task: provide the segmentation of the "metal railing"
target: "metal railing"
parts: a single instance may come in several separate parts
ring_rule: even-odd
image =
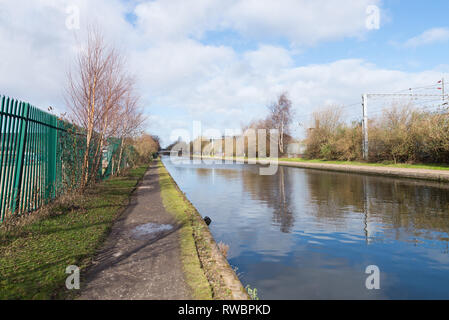
[[[1,96],[0,145],[0,221],[3,222],[6,217],[10,215],[32,212],[62,194],[77,188],[79,181],[86,144],[86,138],[81,129],[72,124],[62,120],[27,103]],[[108,147],[111,151],[105,152],[106,156],[102,161],[106,163],[105,171],[100,165],[100,170],[95,175],[95,180],[106,178],[114,174],[114,167],[121,142],[120,138],[108,141]],[[123,161],[115,166],[125,167],[128,155],[124,152]],[[93,152],[98,145],[94,143],[89,153]]]

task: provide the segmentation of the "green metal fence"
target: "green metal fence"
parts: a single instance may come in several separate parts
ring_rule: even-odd
[[[0,221],[13,214],[21,214],[31,212],[66,192],[75,189],[79,186],[83,159],[86,143],[86,137],[83,130],[70,123],[62,120],[27,103],[6,97],[0,96],[1,101],[0,140]],[[109,139],[103,152],[103,157],[98,174],[93,175],[95,180],[105,179],[117,172],[117,166],[123,167],[128,164],[128,151],[121,152],[123,161],[119,161],[117,155],[122,144],[120,139]],[[95,139],[89,151],[91,162],[90,167],[94,167],[93,155],[98,145]],[[116,167],[114,172],[114,162]]]

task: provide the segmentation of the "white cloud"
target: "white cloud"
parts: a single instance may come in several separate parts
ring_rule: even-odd
[[[72,61],[77,47],[77,39],[81,33],[68,30],[65,23],[67,18],[66,8],[71,5],[77,5],[80,9],[80,18],[82,26],[96,21],[105,31],[106,36],[120,45],[124,46],[132,37],[129,24],[125,22],[124,14],[125,8],[119,0],[99,0],[95,1],[83,0],[38,0],[34,1],[20,0],[12,1],[2,0],[0,14],[0,84],[0,89],[2,93],[26,100],[45,109],[49,105],[62,104],[63,85],[66,72]],[[99,11],[102,15],[96,15]]]
[[[434,28],[426,31],[421,34],[406,41],[405,44],[406,47],[415,47],[445,42],[449,41],[449,28]]]
[[[219,70],[234,60],[234,51],[230,48],[222,46],[218,47],[205,45],[190,39],[185,39],[175,42],[163,42],[144,50],[137,50],[131,53],[133,67],[139,72],[143,81],[157,91],[151,93],[156,94],[167,94],[166,90],[175,87],[181,88],[183,83],[198,83],[213,78]]]
[[[207,30],[233,30],[244,36],[260,39],[275,38],[284,38],[296,45],[311,45],[322,41],[338,39],[346,37],[359,37],[369,31],[366,27],[367,14],[366,9],[369,5],[379,5],[381,0],[313,0],[279,0],[275,1],[241,0],[215,1],[211,0],[166,0],[162,1],[143,2],[138,5],[134,12],[137,17],[137,24],[142,33],[152,39],[177,39],[187,36],[201,38]]]
[[[9,1],[1,0],[0,20],[0,89],[2,93],[26,100],[45,109],[49,104],[63,112],[64,108],[62,96],[66,72],[76,50],[76,33],[65,28],[66,6],[75,4],[81,8],[81,27],[96,16],[107,37],[125,49],[129,57],[129,66],[137,76],[147,113],[152,115],[149,128],[155,133],[167,137],[172,129],[191,126],[191,120],[201,120],[205,127],[238,128],[241,123],[265,115],[267,106],[281,91],[288,90],[299,113],[309,113],[325,103],[347,103],[359,100],[361,93],[374,90],[388,92],[430,83],[441,77],[441,73],[434,71],[411,73],[383,69],[359,59],[340,60],[329,63],[299,66],[295,64],[291,48],[264,43],[263,35],[284,38],[298,44],[310,44],[326,40],[364,34],[365,6],[379,1],[284,1],[277,2],[245,1],[172,0],[145,2],[139,1],[135,11],[132,2],[124,3],[118,0],[37,0],[32,2],[23,0]],[[206,31],[231,29],[259,41],[258,48],[239,52],[228,46],[204,44],[202,37]],[[136,15],[135,26],[126,21],[125,17],[131,11]],[[354,112],[359,112],[360,107],[355,107]]]
[[[253,51],[249,51],[244,54],[244,61],[252,68],[252,72],[263,74],[272,73],[285,68],[289,67],[293,65],[293,60],[290,53],[285,49],[280,47],[265,45],[261,45],[258,50]]]
[[[381,2],[376,0],[361,0],[357,1],[339,0],[290,0],[268,1],[249,0],[236,2],[228,9],[228,18],[225,22],[229,27],[233,28],[246,35],[259,38],[274,37],[281,37],[287,39],[296,45],[311,45],[322,41],[339,39],[345,37],[359,37],[368,31],[366,27],[366,8],[370,5],[375,5]]]
[[[257,65],[263,67],[263,59],[266,48],[261,47],[258,51],[240,55],[230,56],[228,62],[215,69],[211,78],[201,77],[192,81],[179,81],[175,87],[169,87],[167,94],[156,96],[152,99],[154,106],[166,106],[183,113],[179,117],[173,112],[174,118],[185,119],[190,127],[192,119],[202,121],[205,126],[211,126],[223,129],[228,128],[232,129],[239,128],[241,123],[265,116],[266,107],[281,91],[288,90],[299,116],[308,115],[327,104],[350,104],[361,101],[361,93],[394,92],[411,87],[418,87],[434,83],[442,77],[439,70],[420,72],[405,72],[380,68],[360,59],[339,60],[331,63],[301,66],[301,67],[281,63],[276,66],[269,66],[268,72],[253,68]],[[361,108],[359,104],[344,110],[349,118],[361,118]],[[373,102],[371,111],[380,107]],[[164,123],[161,130],[166,131],[168,123]],[[300,121],[308,121],[309,117],[302,117]],[[178,79],[174,71],[174,82]],[[208,62],[215,66],[215,61]]]
[[[164,1],[152,1],[142,2],[137,5],[134,12],[137,18],[137,25],[139,29],[144,35],[153,40],[175,40],[182,39],[188,36],[201,37],[206,30],[215,29],[220,24],[220,20],[227,5],[227,2],[221,1],[199,0],[191,0],[187,1],[181,0],[166,0]]]

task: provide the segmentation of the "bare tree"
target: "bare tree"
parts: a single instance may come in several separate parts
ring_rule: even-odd
[[[71,111],[73,121],[85,130],[86,142],[81,171],[80,184],[81,191],[84,191],[89,182],[95,177],[101,162],[103,148],[108,138],[117,132],[119,121],[114,121],[114,116],[122,113],[120,109],[124,106],[122,102],[126,94],[132,90],[134,84],[131,77],[125,71],[125,60],[113,46],[107,45],[102,33],[96,28],[88,28],[86,46],[79,53],[74,68],[68,72],[68,83],[66,91],[66,102]]]
[[[279,135],[278,144],[280,153],[283,154],[286,140],[286,136],[290,135],[290,126],[293,120],[294,115],[294,111],[292,108],[292,102],[288,97],[288,93],[284,91],[279,97],[277,101],[268,107],[270,113],[266,121],[266,125],[274,129],[278,129]]]
[[[142,130],[142,127],[146,119],[142,112],[139,108],[139,96],[130,90],[126,94],[123,98],[121,104],[122,108],[122,112],[117,114],[119,116],[114,118],[117,123],[114,127],[117,127],[117,136],[121,141],[118,163],[118,172],[120,172],[124,148],[124,144],[126,139],[132,138],[140,134]]]
[[[94,170],[89,177],[94,177],[101,164],[102,155],[102,151],[108,139],[122,132],[125,124],[123,116],[130,118],[135,109],[124,110],[128,107],[126,102],[133,89],[134,81],[125,71],[125,65],[124,60],[113,47],[111,50],[111,58],[107,66],[105,76],[104,82],[101,87],[101,100],[99,101],[98,126],[96,129],[99,135],[99,141],[94,155],[95,163]]]

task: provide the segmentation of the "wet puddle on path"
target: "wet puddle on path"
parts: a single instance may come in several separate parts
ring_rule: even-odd
[[[147,224],[141,225],[133,229],[132,232],[133,236],[139,238],[151,236],[164,232],[170,231],[174,228],[173,227],[172,225],[162,224],[149,223]]]

